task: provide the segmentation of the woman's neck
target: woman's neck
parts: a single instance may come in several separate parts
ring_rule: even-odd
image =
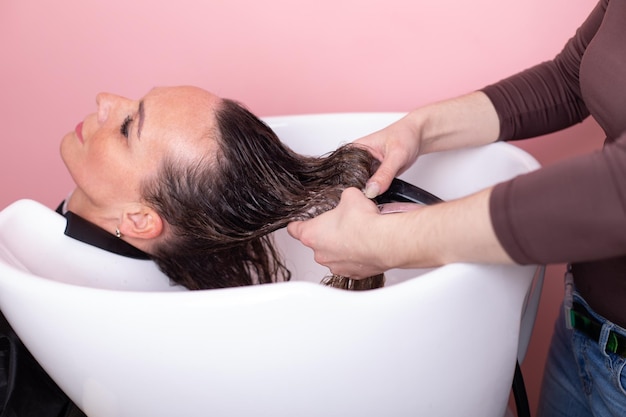
[[[118,220],[113,214],[113,210],[107,210],[95,204],[84,194],[80,188],[76,188],[67,198],[64,205],[64,209],[72,212],[94,224],[114,234],[114,233]]]

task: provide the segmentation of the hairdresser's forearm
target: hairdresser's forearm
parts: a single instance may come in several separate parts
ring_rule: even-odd
[[[492,228],[489,209],[490,188],[461,199],[420,208],[405,213],[381,214],[375,205],[357,188],[349,188],[344,191],[338,207],[310,220],[293,222],[288,225],[289,234],[313,250],[316,262],[328,267],[334,274],[357,278],[362,278],[378,274],[394,268],[420,268],[433,267],[456,262],[487,263],[513,263],[500,244]]]
[[[412,268],[433,267],[456,262],[487,263],[509,263],[513,262],[499,243],[492,226],[489,211],[489,199],[491,188],[468,197],[406,213],[381,216],[381,226],[388,230],[393,230],[397,233],[387,236],[396,242],[388,242],[395,250],[389,252],[388,267]]]
[[[421,154],[466,147],[483,145],[496,141],[499,134],[499,119],[491,100],[483,93],[478,91],[457,98],[435,103],[417,109],[407,115],[421,131]]]

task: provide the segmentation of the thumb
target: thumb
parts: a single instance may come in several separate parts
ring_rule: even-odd
[[[402,163],[398,158],[394,158],[391,153],[382,161],[380,166],[367,182],[364,192],[367,197],[371,199],[376,197],[388,189],[391,183],[402,167]]]
[[[290,236],[294,238],[299,240],[302,232],[302,221],[293,221],[295,222],[290,222],[287,226],[287,231]]]

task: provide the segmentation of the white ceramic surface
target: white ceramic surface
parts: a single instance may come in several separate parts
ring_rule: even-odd
[[[519,339],[520,322],[536,267],[454,264],[432,270],[389,271],[387,288],[356,293],[324,287],[317,284],[328,271],[313,262],[312,253],[281,231],[275,236],[294,273],[294,282],[242,288],[191,292],[172,287],[151,262],[123,259],[63,236],[64,220],[50,209],[23,199],[0,212],[0,307],[35,357],[65,391],[90,417],[253,416],[503,416],[508,400],[516,356],[528,341]],[[523,151],[506,144],[424,156],[402,177],[446,199],[454,198],[538,167],[536,161]],[[399,113],[362,113],[275,117],[264,119],[295,151],[318,155],[399,119]]]

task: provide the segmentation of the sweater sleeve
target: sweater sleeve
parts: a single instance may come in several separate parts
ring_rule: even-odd
[[[617,140],[604,146],[602,150],[586,155],[562,161],[495,186],[490,201],[491,217],[497,237],[507,253],[520,264],[575,262],[601,259],[626,254],[626,165],[626,133]]]
[[[585,119],[590,114],[581,96],[579,77],[580,64],[584,53],[590,41],[596,33],[604,15],[608,0],[601,0],[572,38],[568,41],[563,49],[553,60],[545,62],[482,89],[495,106],[500,122],[500,131],[499,140],[511,140],[529,138],[553,132],[568,127]]]

